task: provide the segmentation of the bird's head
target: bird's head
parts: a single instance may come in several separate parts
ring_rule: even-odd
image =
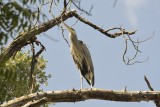
[[[70,35],[75,35],[76,37],[76,32],[73,28],[69,27],[66,23],[62,22],[66,28],[70,33]]]

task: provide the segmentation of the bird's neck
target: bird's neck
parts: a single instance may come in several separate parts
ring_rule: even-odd
[[[78,42],[78,40],[77,36],[73,35],[70,34],[69,36],[71,44],[72,45],[77,46]]]

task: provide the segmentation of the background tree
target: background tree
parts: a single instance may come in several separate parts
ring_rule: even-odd
[[[123,26],[107,29],[105,28],[114,24],[107,23],[105,27],[100,27],[96,25],[96,24],[88,20],[93,20],[87,17],[84,19],[85,16],[81,15],[81,12],[91,15],[91,11],[92,7],[86,11],[88,9],[83,9],[82,6],[85,5],[81,2],[77,1],[58,1],[51,0],[49,3],[43,3],[48,5],[39,6],[44,8],[39,8],[39,10],[42,10],[47,7],[49,7],[48,11],[49,11],[52,20],[46,22],[38,26],[34,26],[34,27],[27,31],[22,32],[2,53],[0,56],[0,62],[3,64],[19,50],[19,49],[28,44],[29,44],[30,42],[32,47],[34,42],[35,43],[41,44],[42,48],[43,46],[41,43],[36,40],[37,35],[47,31],[49,29],[57,25],[60,30],[58,31],[64,31],[60,25],[59,25],[61,21],[64,21],[69,18],[75,17],[75,19],[72,23],[78,19],[82,24],[86,24],[90,27],[96,29],[96,30],[104,35],[108,36],[110,38],[116,38],[119,36],[123,37],[124,42],[122,43],[125,43],[125,48],[123,53],[122,51],[122,47],[119,51],[119,52],[114,52],[119,54],[120,50],[123,55],[121,54],[122,57],[124,62],[128,65],[141,62],[137,56],[138,54],[136,53],[141,53],[142,51],[140,49],[140,44],[147,40],[149,40],[148,39],[140,41],[140,39],[135,39],[134,41],[135,36],[132,36],[136,33],[135,30],[131,31],[129,31],[123,28]],[[34,94],[30,94],[26,99],[21,99],[25,97],[22,97],[16,100],[22,103],[21,104],[32,105],[40,104],[52,101],[56,102],[69,101],[80,101],[90,99],[101,99],[119,101],[147,101],[151,100],[156,102],[156,104],[157,104],[159,97],[158,98],[159,92],[154,91],[152,92],[140,91],[131,93],[133,92],[128,91],[128,88],[126,88],[122,91],[118,91],[96,89],[90,90],[82,90],[82,92],[78,90],[62,91],[54,92],[50,92]],[[113,51],[111,50],[116,48],[112,45],[108,45],[110,46],[105,50],[111,49],[103,56],[103,59],[107,61],[99,64],[102,65],[100,64],[110,65],[110,64],[116,66],[117,60],[117,59],[112,58],[114,59],[109,60],[109,64],[106,59],[107,57],[116,56]],[[133,72],[129,72],[129,75],[126,71],[124,74],[128,76],[128,80],[125,76],[125,80],[129,81],[131,79],[130,74],[133,78],[134,76],[134,80],[139,76],[143,79],[144,74],[146,74],[141,72],[137,73],[135,69],[133,74]],[[117,68],[112,66],[111,65],[112,69],[109,65],[106,70],[106,68],[102,69],[97,67],[97,71],[108,71],[114,72],[114,68]],[[123,81],[123,78],[118,77],[114,74],[117,74],[119,72],[115,72],[108,81],[112,81],[112,85],[115,82],[113,77],[121,78],[117,81]],[[101,49],[97,46],[100,44],[97,41],[102,37],[97,38],[97,35],[95,39],[95,41],[96,45],[92,46],[97,47],[93,49]],[[130,55],[129,49],[133,49],[136,51],[133,55],[133,57],[129,57],[129,58],[126,56]],[[56,52],[62,48],[57,48],[60,46],[56,46],[56,49],[50,58],[56,56]],[[63,59],[59,59],[55,62],[61,62],[61,68],[66,62],[60,60],[62,60]],[[120,68],[117,70],[122,72],[120,72],[119,76],[122,76],[123,73],[122,73],[124,69]],[[137,87],[139,86],[134,86],[135,90],[142,90]],[[100,80],[101,80],[104,75],[101,78],[101,79],[97,79],[97,86],[98,85]],[[50,46],[49,50],[53,50],[54,46]],[[111,83],[102,81],[104,88],[104,84]],[[90,36],[89,40],[92,41],[94,37],[93,35],[92,38]],[[71,7],[76,8],[77,12],[74,9],[73,11]],[[58,12],[58,17],[55,8],[57,8]],[[127,5],[131,5],[130,0]],[[142,58],[142,63],[143,61],[147,58]],[[106,10],[106,12],[111,12],[110,10]],[[67,54],[62,53],[64,54],[60,57],[62,57]],[[116,86],[119,85],[123,86],[121,84],[116,84]],[[101,47],[102,49],[102,46],[109,46],[107,45],[102,45]],[[61,82],[56,80],[57,82],[61,84]],[[135,81],[137,85],[139,81]],[[18,104],[20,103],[16,102],[13,104]],[[92,32],[90,32],[89,35],[92,35]],[[103,51],[101,50],[101,53],[104,52],[105,48]],[[94,50],[94,53],[99,52]],[[61,79],[62,76],[57,76]],[[113,15],[111,15],[107,17],[108,20],[108,18]],[[86,34],[83,36],[87,38]],[[115,45],[116,47],[122,45]],[[51,35],[55,34],[56,33],[51,33]],[[101,38],[101,42],[105,40],[104,39],[102,40]],[[119,17],[113,17],[115,18],[117,19]],[[112,55],[108,54],[112,52]],[[100,59],[102,55],[99,55]],[[62,86],[65,86],[64,82]],[[9,105],[12,102],[8,102]],[[63,43],[60,45],[64,46]],[[67,61],[67,66],[69,64]],[[52,66],[56,64],[53,64],[52,62]],[[106,19],[106,18],[103,17],[103,19]],[[97,60],[94,62],[97,63]],[[96,73],[99,74],[103,74],[101,73]],[[33,102],[29,102],[27,101],[32,101]],[[134,3],[138,3],[140,2],[136,2]],[[62,6],[63,4],[63,8],[61,8]],[[116,40],[116,44],[118,43]],[[133,69],[129,69],[129,71],[131,70]],[[135,74],[139,74],[137,75],[133,75]],[[61,55],[60,51],[59,54]],[[63,81],[65,78],[64,76]],[[73,83],[72,86],[70,87],[73,87]],[[149,83],[148,86],[150,86]],[[64,95],[65,93],[66,97]],[[120,1],[115,1],[118,2]],[[85,30],[87,29],[82,29]],[[66,68],[65,71],[67,70]],[[62,70],[57,70],[60,71]],[[64,71],[63,74],[65,73]],[[68,96],[71,95],[70,97]],[[32,99],[35,98],[37,99]]]
[[[33,6],[38,2],[38,3],[42,3],[44,1],[39,1],[33,0],[29,1],[23,0],[19,0],[18,2],[9,0],[10,1],[1,0],[0,3],[0,44],[1,52],[5,50],[5,46],[9,39],[14,39],[18,33],[26,29],[30,29],[33,24],[32,20],[33,21],[40,21],[40,17],[41,17],[45,18],[45,14],[41,13],[40,15],[36,9],[35,11]],[[31,68],[32,54],[29,52],[20,52],[22,51],[18,52],[2,66],[0,68],[0,103],[25,95],[29,94],[30,92],[30,74]],[[46,62],[43,58],[42,56],[36,59],[38,63],[35,65],[34,74],[33,72],[34,78],[33,86],[32,92],[36,92],[41,91],[40,87],[43,83],[47,85],[47,79],[51,76],[49,75],[47,76],[44,70],[46,66]],[[32,7],[32,9],[29,8]]]
[[[45,18],[45,14],[38,12],[37,8],[34,8],[37,6],[33,6],[37,3],[41,3],[40,4],[44,2],[43,0],[38,0],[40,1],[34,0],[29,0],[31,1],[26,0],[22,0],[14,1],[8,0],[10,1],[1,0],[0,3],[0,12],[1,10],[0,19],[0,36],[1,34],[0,40],[0,44],[1,46],[7,43],[8,40],[11,36],[11,38],[15,38],[18,32],[25,30],[26,28],[29,29],[33,26],[33,22],[36,21],[40,21],[40,19],[42,16],[44,20]]]
[[[32,57],[29,52],[26,53],[18,52],[14,59],[11,58],[11,59],[6,62],[5,66],[1,67],[0,70],[1,71],[0,76],[0,99],[1,103],[2,103],[9,100],[25,95],[29,94],[30,92],[29,86],[30,82],[30,69]],[[40,86],[42,84],[47,84],[47,79],[51,76],[46,76],[46,74],[44,70],[46,66],[46,62],[41,56],[39,59],[38,57],[38,62],[36,65],[34,72],[34,85],[33,92],[37,92],[41,91]]]

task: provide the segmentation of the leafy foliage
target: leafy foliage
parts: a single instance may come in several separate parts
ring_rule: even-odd
[[[2,103],[5,101],[7,101],[16,97],[21,97],[19,96],[25,95],[29,93],[29,84],[30,80],[29,78],[31,66],[30,64],[32,57],[29,52],[26,53],[18,52],[14,58],[14,59],[11,58],[5,65],[5,66],[0,68],[0,103]],[[34,92],[40,91],[40,84],[47,84],[47,79],[50,78],[50,75],[46,76],[46,74],[44,71],[44,70],[46,66],[46,61],[42,58],[44,57],[41,57],[37,59],[38,61],[35,67],[34,74],[35,79],[34,83],[34,87],[35,87],[33,91]]]
[[[1,46],[7,43],[9,37],[10,37],[14,38],[15,34],[13,33],[17,33],[16,34],[21,31],[26,29],[27,28],[31,28],[32,25],[33,27],[34,22],[40,21],[40,16],[44,17],[42,18],[46,17],[46,15],[42,13],[40,13],[34,5],[38,3],[41,4],[45,3],[44,2],[44,0],[20,0],[14,1],[10,0],[4,1],[6,0],[0,0],[0,44]]]

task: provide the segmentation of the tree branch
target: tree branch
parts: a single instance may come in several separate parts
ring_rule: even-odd
[[[28,102],[28,103],[22,106],[23,107],[39,107],[40,105],[44,105],[43,104],[48,102],[47,99],[48,98],[44,98],[37,100]]]
[[[115,27],[117,28],[112,28],[108,30],[105,30],[101,28],[89,21],[79,15],[75,12],[73,13],[74,17],[75,17],[84,23],[88,25],[96,30],[97,30],[103,34],[111,38],[114,38],[125,34],[130,35],[132,35],[136,33],[136,30],[131,32],[129,32],[124,29],[123,30],[122,32],[121,29],[123,28],[119,28]],[[112,33],[114,34],[110,33],[109,32],[109,31],[116,30],[116,29],[120,30],[120,32]]]
[[[56,103],[61,102],[74,102],[83,101],[91,99],[105,100],[114,101],[130,102],[151,101],[159,101],[160,99],[160,91],[125,91],[107,90],[99,89],[93,88],[95,89],[91,89],[75,90],[76,89],[71,90],[59,91],[55,91],[41,92],[35,93],[17,98],[13,100],[7,102],[1,105],[0,106],[1,107],[10,107],[12,106],[17,107],[25,105],[28,103],[30,105],[31,105],[31,101],[33,102],[32,104],[41,104],[41,105],[48,102],[52,102]]]
[[[71,0],[71,1],[76,8],[82,12],[90,16],[92,15],[91,12],[93,8],[93,4],[92,4],[90,9],[88,10],[90,11],[87,11],[82,8],[81,7],[81,0],[75,1],[76,0]]]
[[[4,66],[2,65],[11,57],[12,57],[13,54],[19,50],[24,46],[26,45],[28,41],[41,33],[46,31],[60,23],[62,22],[60,21],[65,21],[67,19],[71,17],[73,17],[73,13],[76,11],[71,11],[67,12],[68,13],[62,15],[61,13],[58,17],[57,17],[54,19],[42,24],[43,25],[37,26],[33,27],[35,28],[30,29],[30,31],[24,31],[23,33],[19,34],[17,38],[0,54],[0,66]]]
[[[148,87],[151,91],[155,91],[154,90],[150,84],[150,83],[146,76],[144,74],[144,79],[147,84]]]
[[[65,20],[74,16],[75,17],[84,23],[97,30],[103,34],[111,38],[113,38],[126,34],[130,35],[135,34],[136,31],[130,32],[129,32],[124,29],[123,30],[122,32],[121,29],[123,28],[114,28],[107,30],[105,30],[99,27],[91,22],[90,22],[84,18],[77,14],[75,10],[71,10],[73,11],[68,11],[64,13],[63,11],[58,17],[57,17],[49,21],[42,24],[43,25],[36,26],[33,28],[29,30],[25,31],[17,36],[17,38],[3,51],[0,55],[0,66],[4,66],[3,65],[8,59],[12,57],[14,53],[15,53],[19,50],[24,46],[28,44],[27,42],[31,39],[35,38],[35,36],[40,34],[46,31],[59,24],[63,21],[65,21]],[[113,33],[113,34],[108,32],[116,29],[118,29],[121,31],[119,32]]]

